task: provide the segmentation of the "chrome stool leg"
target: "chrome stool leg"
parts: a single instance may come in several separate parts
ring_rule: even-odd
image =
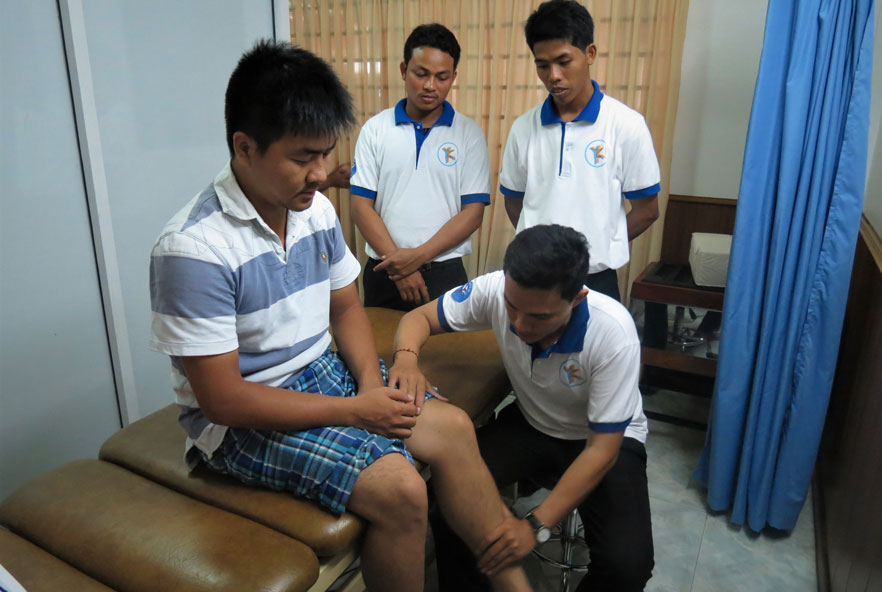
[[[562,570],[560,592],[569,592],[570,586],[570,572],[586,572],[591,558],[582,563],[577,563],[575,554],[578,548],[583,547],[587,556],[587,546],[583,536],[579,536],[579,519],[577,510],[573,510],[567,516],[561,526],[560,534],[552,536],[541,548],[537,546],[532,552],[538,559]],[[554,543],[559,543],[559,560],[543,550]]]

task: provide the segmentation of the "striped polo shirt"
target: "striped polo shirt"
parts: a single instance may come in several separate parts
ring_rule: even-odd
[[[188,432],[187,450],[195,446],[209,455],[221,444],[227,427],[213,424],[204,417],[182,368],[180,357],[212,355],[238,350],[240,370],[246,380],[283,388],[294,382],[302,369],[320,356],[332,341],[329,332],[330,291],[344,287],[356,280],[361,268],[345,243],[334,207],[324,196],[317,192],[311,206],[302,212],[288,211],[286,249],[277,235],[266,225],[240,188],[228,163],[211,184],[172,218],[153,246],[150,265],[150,281],[152,312],[150,348],[171,356],[173,385],[182,411],[181,420]]]

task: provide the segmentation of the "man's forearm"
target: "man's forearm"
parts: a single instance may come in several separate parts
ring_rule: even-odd
[[[353,195],[350,204],[350,212],[356,225],[368,244],[381,256],[393,253],[397,248],[388,230],[379,215],[375,210],[373,200],[361,196]]]
[[[383,385],[372,329],[367,315],[355,291],[354,297],[350,293],[345,303],[332,305],[331,322],[334,332],[334,337],[339,353],[346,363],[351,373],[358,383],[360,390],[367,388]]]
[[[445,223],[431,238],[418,248],[421,257],[424,261],[431,261],[440,255],[454,248],[465,240],[480,227],[483,217],[484,203],[472,203],[464,205],[462,210]]]
[[[505,197],[504,202],[505,210],[508,217],[513,226],[517,229],[518,222],[523,206],[523,199],[509,197]]]
[[[634,199],[631,203],[631,208],[626,217],[628,236],[629,241],[633,240],[643,233],[659,217],[659,213],[657,201],[657,195]]]
[[[597,485],[616,462],[618,448],[604,447],[599,446],[595,448],[589,445],[569,466],[553,489],[539,507],[533,513],[545,524],[549,526],[556,524],[569,512],[578,506]]]

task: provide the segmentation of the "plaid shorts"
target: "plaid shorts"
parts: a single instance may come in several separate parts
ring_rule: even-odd
[[[376,460],[389,453],[401,453],[413,464],[413,458],[401,440],[388,438],[354,427],[324,427],[301,431],[284,431],[229,428],[221,445],[211,458],[202,457],[212,469],[232,476],[249,485],[266,487],[278,491],[287,491],[315,501],[338,515],[344,511],[353,487],[360,472]],[[329,348],[323,355],[306,367],[299,378],[287,388],[294,391],[320,393],[331,396],[348,397],[357,395],[357,385],[343,360]],[[384,383],[388,383],[388,371],[381,359],[380,364]]]

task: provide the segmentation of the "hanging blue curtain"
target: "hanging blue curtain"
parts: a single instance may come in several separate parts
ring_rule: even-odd
[[[813,470],[832,384],[862,206],[866,172],[873,33],[873,0],[770,0],[761,59],[748,131],[725,298],[718,370],[706,442],[695,477],[707,485],[709,506],[716,511],[731,510],[731,522],[759,531],[767,525],[780,529],[792,530],[805,500]]]

